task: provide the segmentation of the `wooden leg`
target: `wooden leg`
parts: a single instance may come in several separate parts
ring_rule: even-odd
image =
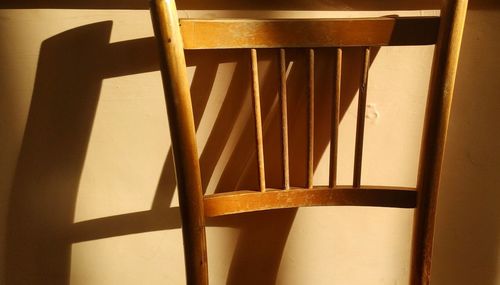
[[[426,120],[424,124],[424,129],[417,187],[418,191],[418,199],[415,214],[415,223],[413,241],[411,273],[411,285],[430,285],[432,252],[436,205],[437,197],[450,111],[461,40],[467,7],[467,0],[446,0],[441,13],[441,20],[439,36],[434,58],[430,88],[426,110]]]

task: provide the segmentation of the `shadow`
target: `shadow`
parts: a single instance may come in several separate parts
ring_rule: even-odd
[[[275,0],[271,2],[263,0],[247,0],[237,1],[215,0],[210,2],[199,0],[185,0],[181,1],[177,1],[177,7],[182,10],[288,10],[312,10],[317,11],[340,10],[363,10],[367,11],[376,10],[410,10],[433,9],[439,9],[440,2],[431,0],[409,0],[405,1],[391,0],[380,2],[365,0],[347,0],[343,1],[323,0],[308,1],[294,0]],[[77,0],[73,1],[57,0],[27,0],[23,1],[9,0],[5,0],[0,4],[0,8],[19,9],[35,9],[39,8],[48,9],[116,9],[145,10],[149,9],[148,1],[142,0],[111,0],[107,1],[97,0]],[[476,9],[498,9],[500,5],[497,0],[475,0],[470,3],[471,8]]]
[[[106,66],[104,62],[96,60],[107,47],[111,30],[111,21],[86,26],[71,30],[47,40],[42,44],[30,110],[10,199],[7,227],[6,280],[8,284],[68,284],[71,243],[63,236],[71,230],[79,180],[85,157],[86,149],[91,130],[101,86],[102,74]]]
[[[171,151],[167,156],[151,209],[145,211],[107,217],[73,223],[79,184],[100,93],[102,80],[106,78],[158,70],[156,44],[152,37],[109,44],[112,22],[108,21],[75,28],[45,40],[41,47],[33,94],[25,133],[11,194],[7,221],[6,284],[69,284],[71,247],[73,243],[109,237],[181,227],[178,208],[169,207],[175,188],[175,177]],[[196,67],[191,87],[196,126],[198,126],[207,103],[219,63],[234,62],[236,67],[222,107],[201,157],[203,183],[206,187],[233,126],[234,119],[245,104],[243,93],[248,93],[249,64],[245,51],[220,51],[187,52],[187,64]],[[278,270],[282,252],[296,209],[270,212],[270,217],[282,226],[261,228],[261,213],[207,220],[207,226],[239,227],[241,232],[229,275],[228,284],[241,284],[252,281],[240,272],[252,261],[266,266],[266,279],[260,284],[273,284]],[[230,177],[243,174],[245,180],[256,181],[255,173],[248,167],[235,166],[240,153],[246,163],[252,160],[252,145],[248,143],[247,136],[251,136],[251,118],[247,118],[244,134],[240,139],[217,187],[232,190],[237,186]],[[274,129],[277,127],[276,110],[271,107],[271,102],[276,100],[276,77],[266,76],[262,86],[264,116],[268,125],[265,132],[266,150],[278,142]],[[289,60],[298,62],[291,68],[289,82],[297,85],[296,91],[290,93],[290,111],[302,112],[305,90],[297,87],[304,76],[303,68],[305,63],[303,55],[291,52]],[[253,241],[265,238],[272,241],[266,250],[268,258],[257,256],[249,260]],[[318,57],[326,56],[328,64],[318,64],[318,70],[328,71],[318,76],[317,81],[323,76],[330,78],[333,54],[318,51]],[[291,127],[290,146],[302,150],[301,134],[305,128]],[[330,139],[321,132],[316,132],[317,143],[315,156],[318,160]],[[320,110],[316,119],[321,130],[323,121],[329,121],[329,114]],[[348,90],[349,96],[343,98],[343,112],[355,93],[357,87]],[[276,56],[270,51],[263,51],[261,57],[265,62]],[[275,165],[280,157],[266,156],[266,164]],[[269,178],[271,184],[278,185],[280,181]],[[238,185],[242,187],[251,186],[253,182]],[[319,88],[318,94],[328,94]],[[279,177],[268,171],[270,177]],[[228,171],[232,166],[237,172]]]
[[[7,220],[6,255],[6,284],[68,284],[72,243],[140,232],[180,227],[180,218],[177,208],[159,207],[160,203],[156,202],[150,211],[141,212],[97,219],[74,224],[75,206],[79,184],[103,79],[110,77],[159,70],[155,38],[147,38],[109,44],[112,22],[108,21],[75,28],[45,40],[41,47],[33,94],[25,133],[11,193]],[[169,153],[159,184],[155,202],[168,196],[171,201],[175,185],[172,157]],[[200,87],[198,75],[193,82],[192,89],[198,95],[202,95],[201,88],[207,88],[206,84]],[[207,90],[205,97],[199,96],[193,103],[201,110],[211,90]],[[213,70],[213,64],[199,66],[199,71]],[[169,189],[167,194],[161,189]]]
[[[177,2],[178,9],[183,10],[306,10],[317,11],[340,10],[376,11],[387,10],[410,10],[433,9],[439,9],[440,2],[431,0],[408,0],[404,1],[392,0],[381,1],[359,0],[345,0],[341,1],[325,0],[306,1],[298,0],[276,0],[272,1],[258,0],[242,0],[238,1],[216,0],[212,1],[194,0],[183,0]],[[22,1],[10,0],[5,0],[0,4],[0,8],[19,9],[36,9],[40,8],[47,9],[116,9],[145,10],[149,9],[148,1],[144,0],[110,0],[106,1],[98,0],[76,0],[72,1],[58,0],[26,0]],[[469,2],[472,9],[496,9],[500,8],[500,4],[495,0],[474,0]]]

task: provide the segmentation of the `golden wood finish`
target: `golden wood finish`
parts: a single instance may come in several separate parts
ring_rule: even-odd
[[[354,188],[360,187],[361,183],[362,161],[364,134],[365,118],[367,97],[368,77],[370,62],[370,47],[365,47],[364,50],[363,69],[360,88],[359,91],[356,132],[355,151],[354,165],[353,184]]]
[[[181,213],[187,283],[201,285],[208,284],[208,276],[202,186],[195,134],[195,128],[192,107],[181,35],[179,30],[177,13],[174,1],[155,0],[151,2],[151,12],[155,34],[158,39],[161,63],[160,65],[169,121],[176,174],[177,183],[179,191],[179,201]]]
[[[288,141],[288,130],[287,107],[286,79],[286,54],[284,49],[280,49],[279,55],[280,69],[280,100],[281,120],[282,152],[283,181],[283,185],[284,189],[290,189],[289,168],[289,164]]]
[[[180,21],[185,49],[211,49],[244,48],[324,47],[339,46],[376,46],[399,45],[422,45],[435,44],[439,23],[439,17],[376,17],[378,18],[354,19],[336,19],[274,20],[224,19],[209,20],[185,19]]]
[[[446,0],[441,13],[441,25],[438,42],[435,51],[429,92],[426,111],[417,185],[419,191],[417,207],[415,215],[411,272],[411,285],[430,285],[432,248],[433,240],[436,205],[443,157],[450,112],[455,79],[468,1],[464,0]]]
[[[251,49],[251,58],[252,80],[252,96],[254,112],[255,140],[256,139],[258,174],[259,186],[260,191],[262,192],[266,191],[265,175],[264,158],[263,138],[262,129],[261,109],[260,104],[260,96],[258,75],[257,56],[257,52],[255,49]]]
[[[308,188],[293,188],[289,190],[273,189],[269,189],[265,192],[249,191],[237,191],[210,195],[205,197],[205,216],[210,217],[240,213],[273,209],[301,207],[316,206],[371,206],[384,207],[413,208],[416,204],[416,189],[408,188],[378,187],[366,187],[359,189],[348,187],[329,188],[327,187],[316,187],[312,189]]]

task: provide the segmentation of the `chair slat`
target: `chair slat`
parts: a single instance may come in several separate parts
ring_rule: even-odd
[[[259,81],[258,76],[257,56],[257,52],[255,49],[251,49],[251,58],[252,80],[252,95],[254,114],[255,135],[256,141],[256,148],[257,158],[258,172],[259,188],[263,193],[266,189],[265,175],[263,143],[262,124],[260,101]]]
[[[342,48],[337,48],[336,51],[335,79],[334,94],[332,108],[331,134],[330,153],[329,183],[329,187],[335,187],[337,178],[337,162],[338,158],[337,154],[338,150],[338,138],[340,118],[340,103],[342,70]]]
[[[358,105],[357,120],[356,134],[355,149],[354,168],[353,181],[353,186],[356,188],[360,187],[361,183],[362,160],[363,146],[364,134],[365,118],[366,110],[367,92],[368,78],[370,62],[370,47],[365,47],[364,52],[363,64],[363,68],[360,88],[359,91]]]
[[[436,43],[439,26],[439,17],[378,17],[376,18],[332,19],[310,19],[306,20],[300,19],[265,20],[227,19],[206,20],[200,19],[184,19],[180,21],[180,25],[185,49],[217,49],[240,48],[271,48],[304,47],[378,46],[399,45],[427,45]]]
[[[364,187],[360,189],[349,187],[327,188],[329,187],[316,187],[312,189],[306,188],[294,188],[284,191],[280,189],[269,189],[265,192],[251,191],[236,191],[216,194],[205,196],[204,201],[205,216],[210,217],[240,213],[275,209],[314,206],[370,206],[404,208],[415,208],[417,193],[414,188],[397,187]]]
[[[307,116],[308,114],[307,139],[308,137],[307,146],[307,185],[309,189],[313,187],[314,160],[314,75],[314,49],[309,49],[308,52],[308,109]]]
[[[284,189],[290,189],[289,168],[289,163],[288,140],[288,130],[287,107],[286,70],[286,53],[284,49],[280,49],[279,53],[280,71],[280,96],[281,118],[282,154],[283,179]]]

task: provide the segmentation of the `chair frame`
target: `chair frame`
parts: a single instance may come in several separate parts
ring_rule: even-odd
[[[430,285],[432,248],[437,198],[456,72],[468,0],[445,0],[437,23],[428,20],[410,38],[397,31],[397,27],[412,27],[418,19],[386,18],[335,21],[331,20],[307,22],[315,28],[327,28],[330,37],[308,38],[309,42],[299,44],[300,35],[296,33],[280,38],[253,37],[253,42],[231,38],[219,39],[215,36],[223,32],[240,31],[248,21],[240,20],[213,21],[209,20],[178,20],[175,0],[151,0],[151,11],[154,30],[159,45],[161,73],[165,94],[179,194],[187,284],[208,285],[208,275],[205,224],[205,217],[266,209],[319,205],[368,205],[415,208],[410,280],[411,285]],[[313,75],[314,47],[337,47],[337,71],[341,68],[342,46],[355,46],[411,45],[416,34],[419,44],[436,44],[426,109],[416,189],[363,187],[360,182],[364,122],[363,115],[366,105],[366,90],[370,53],[370,48],[365,48],[364,68],[359,100],[353,187],[345,188],[337,186],[335,175],[330,175],[329,187],[313,188],[312,181],[313,125],[314,104],[308,104],[309,127],[308,136],[308,188],[287,191],[266,189],[262,147],[262,135],[257,74],[257,59],[256,48],[275,48],[296,47],[309,48],[309,102],[314,99]],[[192,108],[184,54],[184,49],[204,49],[209,48],[250,48],[253,76],[252,89],[253,93],[260,191],[245,191],[211,195],[207,198],[203,195]],[[288,153],[286,121],[286,79],[284,75],[284,49],[280,49],[281,78],[280,84],[283,146],[284,190],[290,189],[288,177]],[[264,35],[271,30],[278,34],[294,24],[304,27],[304,20],[249,20],[255,23],[245,32]],[[375,38],[368,42],[366,35],[345,37],[341,30],[349,25],[369,26]],[[332,145],[336,145],[339,119],[338,110],[334,108],[332,119]],[[236,196],[251,208],[240,209],[229,202]],[[340,94],[340,72],[336,74],[335,101],[337,107]],[[336,169],[336,146],[331,153],[330,170]],[[434,25],[436,33],[427,33]],[[302,202],[304,197],[308,198],[308,203]],[[205,37],[202,31],[210,31]],[[403,25],[395,25],[402,21]],[[389,33],[391,37],[383,37]]]

